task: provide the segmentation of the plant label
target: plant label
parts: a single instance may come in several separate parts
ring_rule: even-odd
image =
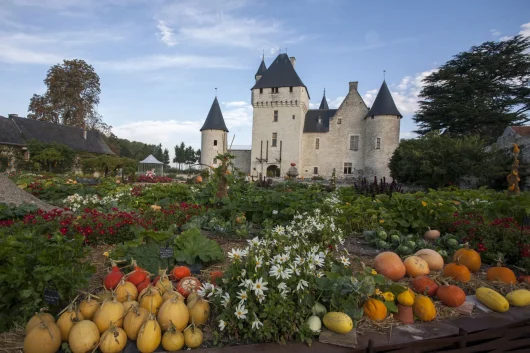
[[[164,247],[160,248],[160,257],[161,259],[172,258],[174,254],[173,249],[174,248],[162,248]]]
[[[57,291],[50,289],[45,289],[44,292],[44,301],[49,304],[52,305],[59,305],[60,299],[59,293]]]

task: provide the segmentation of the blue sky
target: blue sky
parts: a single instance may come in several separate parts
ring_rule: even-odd
[[[45,92],[43,80],[49,67],[67,58],[84,59],[93,66],[100,77],[102,91],[99,111],[118,136],[148,143],[161,143],[169,149],[183,141],[188,145],[200,147],[200,130],[218,87],[218,97],[230,132],[229,139],[235,134],[234,145],[249,145],[251,140],[252,109],[250,104],[250,90],[264,50],[267,66],[281,50],[297,58],[296,69],[311,93],[311,102],[318,105],[325,87],[330,107],[337,107],[348,91],[348,81],[359,81],[359,91],[369,106],[383,80],[383,70],[387,71],[386,78],[398,107],[404,116],[402,123],[402,137],[409,137],[414,125],[411,118],[417,106],[417,95],[421,87],[421,79],[459,52],[488,40],[498,40],[520,33],[530,36],[530,0],[484,1],[437,1],[266,0],[0,0],[0,114],[16,113],[25,117],[31,95]]]

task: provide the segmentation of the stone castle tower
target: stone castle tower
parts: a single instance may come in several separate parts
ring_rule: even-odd
[[[201,129],[201,164],[203,164],[203,168],[207,166],[217,167],[218,160],[217,162],[216,155],[227,152],[227,135],[228,131],[216,96],[215,98],[206,119]]]

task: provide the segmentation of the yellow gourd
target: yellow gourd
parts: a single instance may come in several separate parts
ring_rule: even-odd
[[[203,334],[201,330],[194,325],[190,325],[184,332],[183,334],[185,343],[188,348],[196,348],[198,347],[202,344],[203,340]]]
[[[415,296],[413,292],[410,288],[407,288],[407,290],[401,293],[397,296],[397,300],[399,304],[404,305],[402,306],[410,307],[414,304]]]
[[[175,325],[178,331],[184,330],[188,324],[189,319],[190,315],[188,309],[184,303],[184,300],[179,297],[175,296],[163,303],[158,312],[157,318],[159,323],[161,327],[164,332],[168,329],[171,321]]]
[[[94,322],[88,320],[84,320],[75,324],[70,332],[69,339],[69,347],[72,353],[83,353],[90,352],[97,347],[100,338],[100,334],[98,328]]]
[[[424,321],[433,321],[436,316],[436,309],[431,299],[427,296],[422,295],[418,294],[414,302],[413,307],[413,311],[416,317],[417,316],[419,320]]]
[[[481,303],[485,305],[492,310],[499,312],[506,312],[509,308],[509,302],[502,295],[495,291],[489,288],[481,287],[476,290],[476,297]]]
[[[334,332],[339,333],[346,333],[350,332],[353,328],[353,323],[350,317],[344,313],[340,312],[330,312],[325,314],[323,318],[323,322],[325,327]]]
[[[165,350],[171,352],[181,350],[184,345],[184,336],[182,332],[177,330],[175,326],[170,322],[170,326],[167,331],[163,334],[162,339],[162,345]]]
[[[37,313],[34,314],[27,323],[25,329],[26,333],[30,333],[31,329],[40,325],[41,321],[43,321],[47,323],[55,323],[55,319],[51,314],[44,312],[44,309],[41,309],[41,311]]]
[[[373,321],[379,322],[385,319],[387,315],[387,308],[383,302],[377,299],[369,298],[363,305],[364,314],[370,318]]]
[[[152,313],[147,320],[142,326],[138,335],[137,342],[137,346],[138,350],[142,353],[149,353],[153,352],[157,349],[160,344],[162,336],[161,335],[161,330],[160,326],[156,320],[155,316]]]
[[[129,312],[126,315],[124,319],[123,326],[128,338],[131,340],[136,340],[138,336],[140,329],[149,316],[149,311],[143,308],[138,308],[140,307],[133,306]]]
[[[70,305],[65,312],[63,312],[57,321],[57,325],[61,332],[61,338],[63,342],[67,342],[69,337],[70,332],[73,326],[78,322],[84,320],[84,315],[78,311],[73,305]]]
[[[61,347],[61,333],[55,322],[46,322],[42,320],[28,332],[24,340],[23,349],[24,353],[54,353]]]
[[[117,301],[123,303],[129,300],[136,300],[138,296],[138,291],[136,287],[133,283],[126,281],[123,277],[115,290],[115,294],[117,298]]]
[[[88,320],[92,320],[96,312],[99,308],[100,307],[100,303],[96,300],[92,299],[92,296],[89,294],[88,298],[84,300],[80,303],[79,308],[80,311],[83,315],[84,319]]]
[[[190,323],[195,323],[193,324],[200,325],[205,324],[209,317],[210,311],[210,307],[208,301],[207,301],[200,297],[188,303],[187,306],[189,313],[190,319]]]
[[[118,302],[115,296],[112,301],[105,301],[94,315],[93,321],[97,326],[101,335],[103,333],[110,328],[111,323],[117,327],[122,327],[124,315],[125,311],[122,303]]]
[[[99,350],[103,353],[117,353],[122,352],[126,345],[127,341],[127,336],[124,330],[111,325],[110,330],[105,331],[101,337],[99,345]]]
[[[530,291],[526,289],[519,289],[511,292],[506,295],[506,298],[510,305],[518,307],[522,307],[530,305]]]

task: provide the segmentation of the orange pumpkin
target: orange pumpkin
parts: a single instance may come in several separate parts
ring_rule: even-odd
[[[424,321],[433,321],[436,316],[436,309],[433,302],[429,297],[420,294],[416,296],[415,301],[413,305],[413,311],[416,317],[417,316],[419,320]]]
[[[438,285],[431,279],[427,276],[421,276],[414,278],[412,281],[412,285],[415,291],[421,294],[427,295],[431,297],[435,295],[438,289]]]
[[[443,276],[452,278],[455,280],[460,281],[465,283],[470,281],[471,275],[469,270],[466,266],[456,263],[451,263],[446,265],[443,271]]]
[[[197,278],[190,276],[182,278],[179,282],[178,281],[177,288],[178,292],[181,294],[187,299],[188,295],[199,290],[201,286],[201,283]]]
[[[499,281],[508,284],[516,284],[517,281],[514,272],[508,268],[504,267],[500,267],[500,262],[497,267],[492,267],[488,269],[487,273],[487,277],[486,277],[488,281]]]
[[[464,291],[460,287],[452,285],[445,285],[438,288],[436,295],[441,302],[445,305],[451,307],[457,307],[463,304],[466,300],[466,296]]]
[[[387,315],[387,308],[383,302],[376,299],[370,298],[364,303],[363,308],[364,314],[370,318],[373,321],[379,322],[385,319]]]
[[[216,284],[216,280],[219,278],[223,278],[224,275],[222,271],[212,271],[210,274],[210,279],[213,284]]]
[[[471,273],[478,272],[481,266],[481,258],[479,253],[474,250],[469,248],[469,244],[466,243],[464,248],[462,248],[456,251],[453,257],[453,262],[457,262],[458,259],[459,264],[466,266]]]
[[[420,276],[429,274],[430,270],[428,264],[425,260],[418,256],[410,256],[405,259],[404,263],[406,270],[406,274],[413,278]]]
[[[394,281],[397,281],[404,277],[406,272],[406,268],[401,259],[396,253],[390,252],[383,252],[374,257],[374,267],[376,271],[385,277]]]
[[[186,277],[191,276],[191,271],[188,267],[184,266],[176,266],[172,271],[173,276],[178,280],[179,280]]]
[[[202,183],[203,179],[202,176],[201,177],[200,175],[196,177],[196,182],[198,183]]]

